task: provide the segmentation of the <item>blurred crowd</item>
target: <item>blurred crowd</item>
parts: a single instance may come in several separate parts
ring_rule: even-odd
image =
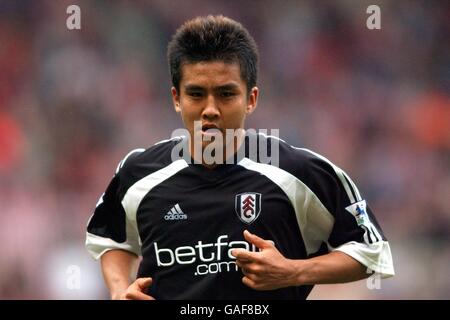
[[[280,136],[292,145],[309,148],[331,159],[352,177],[371,206],[390,241],[397,275],[382,282],[379,290],[369,290],[364,281],[353,284],[315,287],[310,298],[389,299],[450,299],[450,65],[450,5],[448,1],[252,1],[219,1],[211,0],[177,1],[156,0],[116,1],[1,1],[0,6],[0,244],[0,299],[108,299],[97,263],[91,260],[84,248],[85,227],[98,199],[108,184],[120,159],[131,149],[149,146],[170,136],[173,130],[183,126],[170,101],[170,81],[166,59],[166,46],[177,26],[196,15],[223,14],[242,22],[258,42],[260,53],[259,85],[261,93],[257,111],[248,119],[248,128],[280,129]],[[377,3],[381,9],[381,30],[368,30],[366,7]],[[68,30],[66,7],[76,3],[81,9],[81,30]],[[79,268],[81,279],[78,287],[68,285],[73,269]]]

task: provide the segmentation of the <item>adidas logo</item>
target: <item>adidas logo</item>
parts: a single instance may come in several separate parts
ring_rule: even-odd
[[[168,211],[164,217],[165,220],[183,220],[187,219],[187,215],[183,213],[178,203],[173,207],[171,208],[169,212]]]

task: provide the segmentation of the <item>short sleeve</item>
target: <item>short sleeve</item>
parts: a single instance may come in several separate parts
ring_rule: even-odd
[[[128,158],[142,149],[131,151],[120,163],[115,174],[107,188],[98,201],[95,209],[87,224],[86,240],[85,244],[88,251],[94,259],[98,259],[106,252],[113,249],[122,249],[140,256],[140,240],[136,225],[129,220],[123,207],[121,201],[127,188],[123,181],[123,168]]]
[[[356,186],[349,176],[341,169],[322,156],[314,153],[306,172],[309,187],[317,198],[321,208],[320,212],[329,216],[330,227],[322,240],[326,243],[329,251],[341,251],[352,257],[364,265],[371,271],[378,273],[384,278],[395,275],[390,246],[375,216]],[[318,215],[317,204],[315,209],[308,210],[309,221],[319,220],[314,215]]]

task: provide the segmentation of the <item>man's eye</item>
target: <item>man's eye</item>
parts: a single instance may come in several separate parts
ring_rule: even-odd
[[[195,98],[200,97],[203,95],[199,92],[191,92],[187,94],[192,97],[197,97]]]
[[[233,92],[222,92],[221,95],[223,97],[231,97],[235,95]]]

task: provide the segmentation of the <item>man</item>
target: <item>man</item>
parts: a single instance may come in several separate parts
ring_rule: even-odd
[[[266,135],[244,133],[245,118],[255,110],[259,92],[256,86],[258,50],[253,39],[241,24],[222,16],[208,16],[187,21],[176,33],[168,47],[168,56],[173,86],[171,90],[175,109],[180,114],[187,131],[186,137],[177,137],[158,143],[146,150],[141,149],[130,152],[120,163],[114,177],[100,200],[88,224],[86,247],[95,258],[100,258],[105,281],[113,299],[306,299],[314,284],[347,282],[365,278],[373,271],[384,277],[392,276],[394,272],[389,245],[369,207],[350,178],[340,169],[323,157],[305,149],[294,148],[283,141]],[[278,155],[279,161],[262,162],[262,149],[273,155]],[[234,135],[208,152],[210,146],[225,135],[231,129]],[[252,151],[251,141],[256,141],[257,149]]]

